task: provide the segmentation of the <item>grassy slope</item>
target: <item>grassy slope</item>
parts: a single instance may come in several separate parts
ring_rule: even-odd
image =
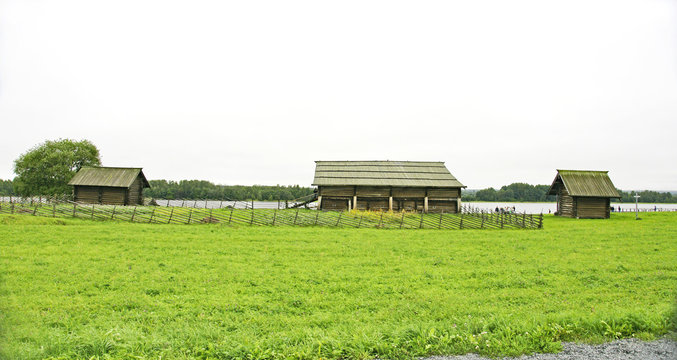
[[[73,358],[208,358],[394,358],[472,352],[507,355],[536,351],[556,351],[561,340],[596,341],[629,336],[648,338],[665,333],[671,327],[677,286],[677,214],[643,214],[644,220],[635,222],[633,215],[613,214],[611,220],[578,220],[547,217],[544,231],[453,231],[247,227],[233,228],[214,225],[151,225],[40,218],[28,216],[0,216],[0,358],[19,359],[52,357]]]

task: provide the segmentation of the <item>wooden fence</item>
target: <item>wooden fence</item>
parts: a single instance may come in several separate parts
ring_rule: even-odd
[[[403,212],[379,212],[359,211],[331,212],[303,209],[252,209],[222,208],[218,209],[175,207],[96,205],[57,201],[49,203],[39,202],[27,203],[16,203],[0,202],[0,213],[9,214],[20,214],[59,218],[73,218],[141,223],[164,224],[195,224],[204,223],[258,226],[315,226],[353,228],[422,229],[542,229],[543,215],[472,212],[457,214],[427,214]]]

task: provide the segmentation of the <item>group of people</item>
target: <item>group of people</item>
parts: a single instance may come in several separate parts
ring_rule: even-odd
[[[516,213],[516,209],[515,206],[509,207],[511,206],[502,207],[498,207],[498,205],[495,209],[496,214],[497,213],[506,214],[512,214]]]

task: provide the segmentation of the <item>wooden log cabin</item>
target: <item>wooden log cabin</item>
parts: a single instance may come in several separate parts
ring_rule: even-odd
[[[413,211],[439,213],[459,213],[461,202],[461,189],[466,187],[453,176],[442,162],[386,161],[317,161],[313,186],[318,186],[318,210],[372,210]]]
[[[608,175],[608,171],[557,170],[558,172],[550,188],[548,195],[557,195],[557,210],[555,214],[560,216],[576,218],[610,218],[610,198],[620,198],[619,194]]]
[[[97,167],[82,167],[75,175],[69,183],[73,188],[74,201],[83,203],[98,204],[123,205],[143,205],[143,189],[151,187],[148,182],[143,173],[141,168]]]

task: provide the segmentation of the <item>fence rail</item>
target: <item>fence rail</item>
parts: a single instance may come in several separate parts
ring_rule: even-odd
[[[216,208],[202,208],[186,207],[93,205],[64,201],[36,202],[0,202],[0,213],[11,214],[23,214],[37,216],[60,218],[76,218],[96,220],[121,221],[139,223],[168,224],[189,224],[208,223],[259,226],[317,226],[351,228],[422,229],[542,229],[543,215],[523,214],[497,214],[478,211],[455,214],[428,214],[404,212],[380,212],[360,211],[328,212],[306,209],[259,209],[228,207]]]

